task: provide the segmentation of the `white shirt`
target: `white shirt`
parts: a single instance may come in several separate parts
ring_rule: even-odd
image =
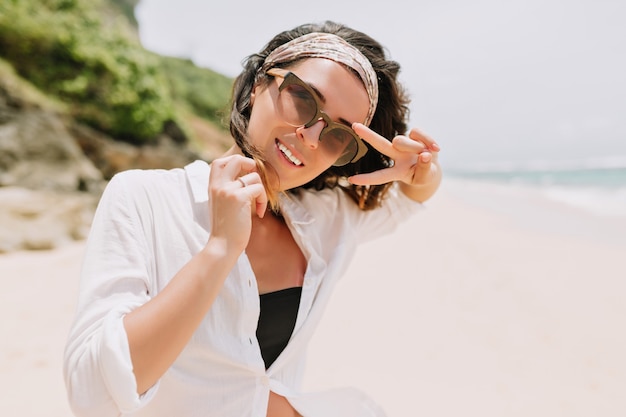
[[[296,197],[283,195],[280,201],[281,213],[308,261],[295,328],[287,347],[266,371],[256,336],[259,308],[259,298],[256,280],[246,254],[242,253],[226,280],[217,298],[190,341],[171,367],[146,394],[138,396],[123,319],[124,315],[153,298],[189,260],[205,246],[211,230],[208,197],[209,164],[197,160],[183,169],[165,170],[132,170],[116,175],[107,186],[95,214],[83,264],[77,314],[65,351],[64,372],[71,407],[77,416],[224,417],[266,417],[269,390],[285,397],[305,417],[377,417],[385,415],[368,397],[356,390],[331,390],[319,393],[304,393],[299,390],[304,370],[306,347],[319,321],[334,286],[349,264],[359,242],[388,233],[420,205],[407,198],[395,184],[390,190],[382,208],[364,212],[341,190],[307,191]]]

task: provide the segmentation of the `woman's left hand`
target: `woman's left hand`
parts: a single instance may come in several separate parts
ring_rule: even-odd
[[[354,123],[352,127],[360,137],[381,153],[393,159],[393,166],[369,173],[350,176],[349,181],[354,185],[376,185],[396,181],[418,188],[434,188],[427,198],[435,191],[440,181],[441,175],[440,169],[437,163],[437,156],[440,149],[436,142],[416,129],[411,129],[408,135],[397,135],[391,142],[382,136],[360,123]]]

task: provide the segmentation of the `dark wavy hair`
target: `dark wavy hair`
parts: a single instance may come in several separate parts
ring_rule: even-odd
[[[254,86],[262,82],[269,82],[270,78],[259,70],[269,53],[279,46],[303,35],[314,32],[330,33],[339,36],[362,52],[369,59],[378,78],[379,98],[376,110],[369,127],[376,132],[390,140],[397,135],[406,134],[408,114],[408,97],[404,88],[397,79],[401,67],[397,62],[387,59],[384,48],[376,41],[364,33],[335,22],[328,21],[318,24],[305,24],[278,34],[258,53],[249,56],[243,62],[244,70],[234,81],[230,122],[230,131],[237,144],[245,154],[254,158],[259,166],[259,171],[267,188],[272,189],[268,186],[268,170],[273,171],[265,162],[264,158],[247,140],[247,132],[251,111],[251,96]],[[355,162],[342,166],[332,166],[310,182],[288,191],[294,193],[302,189],[319,189],[339,187],[352,197],[361,209],[366,210],[378,207],[390,184],[367,186],[359,186],[348,183],[345,178],[355,174],[372,172],[392,165],[393,161],[367,144],[369,149],[364,157]],[[295,62],[281,63],[281,66],[292,66]],[[269,198],[275,203],[276,199],[274,195]]]

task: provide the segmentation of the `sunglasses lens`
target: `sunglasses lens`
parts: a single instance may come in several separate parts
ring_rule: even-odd
[[[317,104],[313,96],[302,86],[295,84],[289,84],[279,93],[280,106],[280,110],[285,121],[290,124],[295,126],[299,126],[307,124],[313,119],[317,112]]]
[[[341,141],[341,146],[337,141],[332,145],[332,149],[328,151],[337,157],[337,159],[333,165],[338,166],[344,165],[351,161],[357,153],[358,147],[356,140],[352,135],[345,131],[343,131],[343,137]],[[320,139],[320,145],[330,147],[333,140],[328,137],[328,135],[323,135]],[[341,129],[333,129],[337,131]]]
[[[353,150],[356,145],[353,135],[346,130],[338,128],[324,130],[319,140],[321,145],[329,154],[336,155],[340,155],[348,151]]]

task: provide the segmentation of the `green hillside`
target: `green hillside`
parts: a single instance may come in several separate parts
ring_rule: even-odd
[[[18,75],[27,80],[55,101],[63,103],[66,110],[75,119],[115,138],[133,143],[147,143],[154,139],[166,126],[177,125],[188,136],[192,136],[188,120],[204,119],[225,131],[224,120],[227,114],[232,79],[207,69],[197,68],[191,61],[159,56],[144,49],[139,41],[132,12],[137,0],[3,0],[0,4],[0,58],[10,64]]]

